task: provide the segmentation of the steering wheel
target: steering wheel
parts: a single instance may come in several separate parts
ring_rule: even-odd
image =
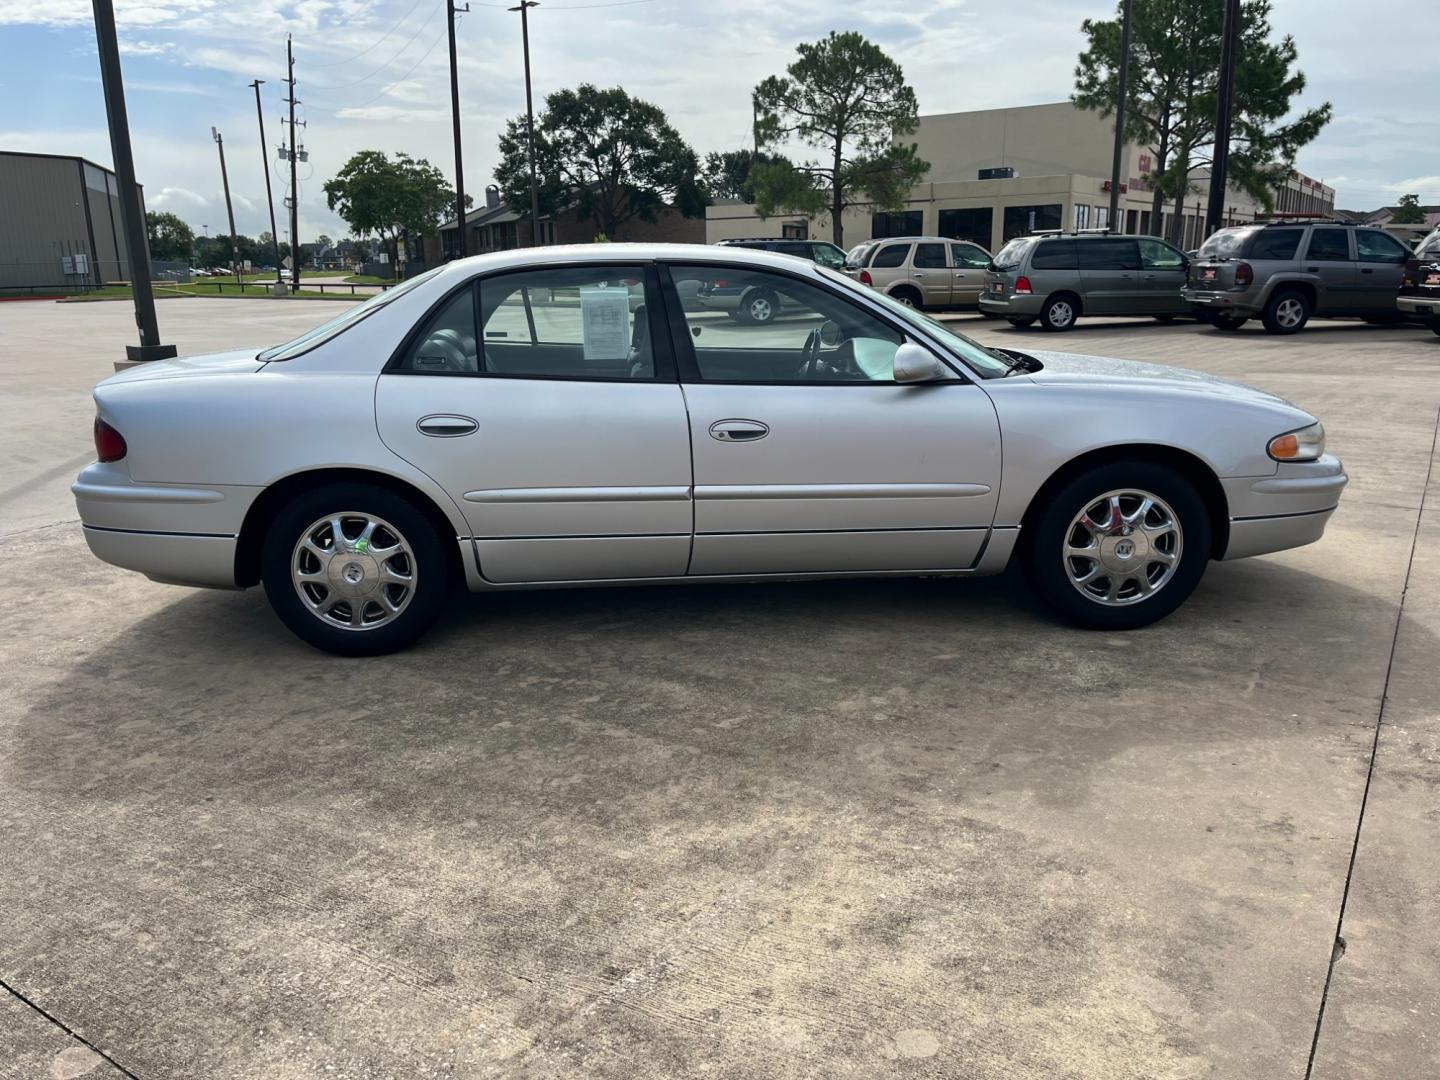
[[[819,374],[819,358],[822,341],[822,336],[819,328],[811,330],[802,347],[801,354],[801,360],[797,373],[797,379],[813,379]]]

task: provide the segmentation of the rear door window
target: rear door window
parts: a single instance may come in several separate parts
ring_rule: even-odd
[[[875,255],[869,266],[876,268],[893,268],[902,266],[906,262],[911,246],[907,244],[892,244],[881,248]]]
[[[1076,242],[1072,240],[1045,240],[1038,244],[1031,261],[1031,269],[1038,270],[1077,269]]]
[[[1107,238],[1083,241],[1076,244],[1080,270],[1124,271],[1140,269],[1140,257],[1137,243],[1132,239]]]
[[[1318,261],[1349,261],[1351,257],[1349,247],[1349,234],[1345,229],[1327,228],[1317,228],[1312,231],[1307,253],[1307,259]]]
[[[1256,235],[1250,246],[1248,257],[1255,260],[1291,260],[1295,257],[1303,231],[1302,229],[1281,229],[1261,229]]]

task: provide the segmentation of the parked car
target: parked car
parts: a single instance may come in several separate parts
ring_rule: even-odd
[[[1059,332],[1070,330],[1082,315],[1131,316],[1147,315],[1165,321],[1190,311],[1179,295],[1188,261],[1184,253],[1164,241],[1151,237],[1112,234],[1102,231],[1069,233],[1041,233],[1010,240],[995,257],[986,275],[987,287],[979,305],[982,312],[1008,319],[1014,326],[1028,326],[1038,320],[1042,329]]]
[[[845,265],[846,251],[832,243],[818,240],[802,240],[790,238],[746,238],[719,240],[718,245],[768,251],[803,258],[822,266],[839,269]]]
[[[1401,286],[1396,302],[1399,312],[1409,317],[1425,320],[1432,331],[1440,335],[1440,228],[1425,237],[1405,265]]]
[[[845,261],[845,273],[906,305],[923,310],[974,308],[984,288],[984,268],[991,262],[988,251],[974,243],[937,237],[905,237],[867,241],[851,249]]]
[[[1281,220],[1219,230],[1205,241],[1191,265],[1183,296],[1200,318],[1223,330],[1236,330],[1250,319],[1259,317],[1269,334],[1299,333],[1311,317],[1361,317],[1376,324],[1400,320],[1396,299],[1409,253],[1399,240],[1382,230],[1329,220]]]
[[[703,246],[610,244],[511,250],[451,262],[387,290],[284,345],[145,364],[107,379],[95,389],[97,458],[72,485],[88,545],[100,559],[164,582],[235,589],[261,584],[280,619],[303,640],[340,654],[376,654],[409,645],[436,619],[453,589],[482,592],[574,584],[678,583],[901,574],[972,576],[998,572],[1017,557],[1049,605],[1077,625],[1115,630],[1142,627],[1174,611],[1195,587],[1209,562],[1289,548],[1319,539],[1348,479],[1313,416],[1273,395],[1192,371],[1109,359],[986,348],[879,292],[832,271],[771,253]],[[697,321],[674,301],[679,283],[717,276],[782,295],[795,316],[768,326]],[[632,307],[627,281],[640,282],[646,303]]]

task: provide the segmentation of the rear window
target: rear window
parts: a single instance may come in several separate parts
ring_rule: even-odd
[[[852,268],[857,268],[865,266],[870,255],[876,246],[875,242],[868,242],[857,245],[850,250],[845,259],[845,266]]]
[[[1418,248],[1416,252],[1416,256],[1440,256],[1440,232],[1436,232],[1427,237]]]
[[[1291,260],[1295,257],[1303,230],[1296,228],[1259,230],[1249,248],[1248,257],[1255,260]]]
[[[1222,229],[1209,237],[1202,245],[1196,256],[1202,260],[1221,260],[1237,257],[1249,231],[1238,229]]]
[[[1072,240],[1047,240],[1039,243],[1031,261],[1031,267],[1035,270],[1052,270],[1077,269],[1076,242]]]
[[[870,264],[873,268],[892,268],[902,266],[905,262],[910,250],[910,244],[894,244],[883,247],[879,250]]]
[[[992,264],[997,271],[1012,271],[1020,268],[1023,263],[1025,255],[1034,241],[1027,238],[1017,238],[1006,243],[998,253],[993,257]]]

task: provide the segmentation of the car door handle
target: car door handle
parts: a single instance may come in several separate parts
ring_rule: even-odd
[[[1372,268],[1362,268],[1360,271],[1361,274],[1371,274],[1374,272]]]
[[[748,442],[764,438],[769,432],[769,426],[759,421],[740,419],[719,420],[709,427],[710,436],[718,441],[727,442]]]
[[[1317,266],[1306,266],[1306,272],[1311,273],[1318,273],[1320,268]]]
[[[453,414],[433,414],[420,418],[415,426],[424,435],[435,437],[458,437],[474,433],[478,428],[478,422],[472,418]]]
[[[923,278],[925,274],[918,272],[912,272],[912,278],[917,279]]]

